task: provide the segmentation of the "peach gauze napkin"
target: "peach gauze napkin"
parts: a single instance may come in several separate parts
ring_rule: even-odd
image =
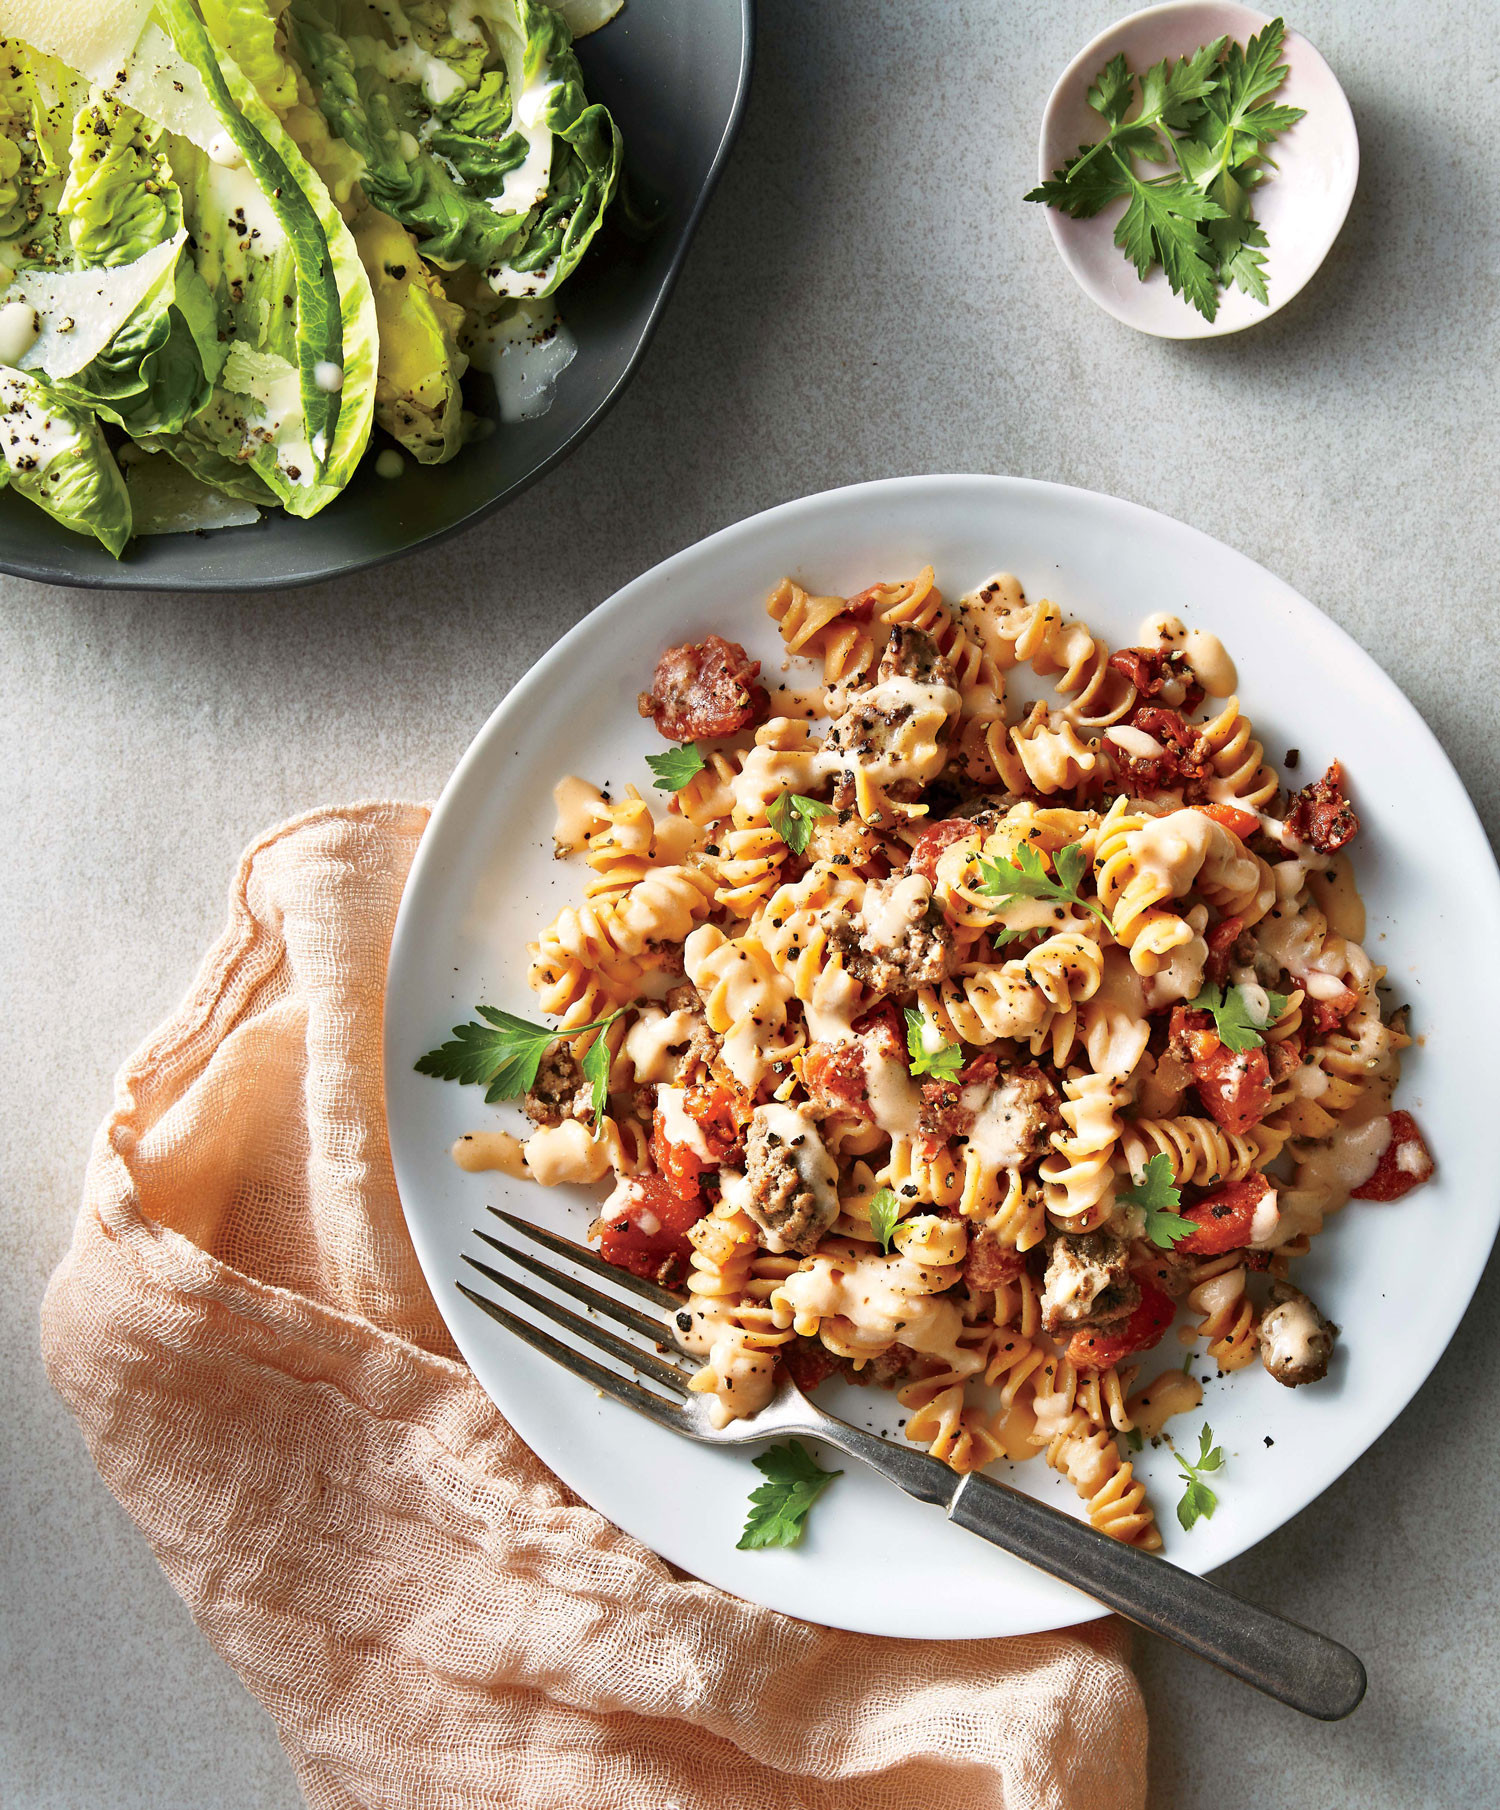
[[[231,922],[179,1012],[126,1065],[91,1157],[75,1239],[46,1296],[41,1330],[48,1372],[78,1418],[102,1476],[135,1520],[201,1629],[272,1715],[310,1805],[398,1810],[908,1810],[1135,1810],[1144,1802],[1145,1717],[1119,1622],[1010,1641],[920,1642],[861,1637],[801,1623],[685,1578],[570,1494],[511,1430],[459,1359],[421,1276],[398,1203],[386,1141],[380,1059],[384,973],[396,908],[428,812],[416,805],[376,803],[314,812],[267,834],[246,853],[231,891]]]

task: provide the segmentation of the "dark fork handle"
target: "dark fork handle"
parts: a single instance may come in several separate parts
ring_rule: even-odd
[[[1364,1696],[1367,1678],[1361,1661],[1341,1644],[1242,1599],[1160,1557],[1121,1543],[1005,1484],[973,1473],[956,1482],[947,1467],[919,1452],[903,1449],[830,1416],[808,1430],[876,1469],[918,1498],[945,1507],[951,1521],[1081,1590],[1146,1629],[1176,1643],[1267,1694],[1314,1718],[1329,1721],[1349,1716]]]

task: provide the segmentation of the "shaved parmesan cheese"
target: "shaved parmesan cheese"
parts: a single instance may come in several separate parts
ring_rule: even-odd
[[[135,531],[137,535],[159,535],[200,531],[252,524],[259,520],[259,511],[251,504],[228,497],[200,481],[165,453],[139,454],[124,462]]]
[[[624,0],[549,0],[553,10],[564,18],[575,40],[589,34],[605,25],[620,11]]]
[[[223,130],[197,72],[180,56],[168,35],[152,21],[150,0],[7,0],[0,0],[0,36],[14,37],[62,61],[150,119],[207,150]]]
[[[172,268],[187,235],[181,232],[130,264],[76,271],[35,269],[20,271],[6,291],[7,304],[27,303],[38,315],[38,335],[19,360],[20,369],[41,371],[53,379],[64,379],[80,371],[96,357],[160,279]]]
[[[4,0],[0,5],[0,35],[16,38],[53,55],[83,73],[103,82],[111,81],[138,42],[152,11],[152,0],[113,0],[106,5],[97,0]]]

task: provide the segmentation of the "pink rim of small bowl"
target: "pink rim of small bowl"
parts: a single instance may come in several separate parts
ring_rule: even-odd
[[[1326,258],[1347,216],[1358,180],[1359,148],[1354,119],[1343,91],[1324,58],[1303,36],[1288,27],[1283,55],[1290,71],[1275,101],[1303,107],[1308,115],[1271,148],[1276,167],[1257,199],[1256,214],[1267,234],[1269,305],[1234,289],[1222,295],[1216,320],[1210,322],[1172,291],[1159,268],[1143,282],[1112,239],[1124,203],[1116,203],[1092,219],[1074,221],[1054,208],[1046,209],[1049,226],[1065,265],[1088,296],[1122,323],[1157,337],[1180,339],[1210,338],[1244,330],[1272,316],[1306,286]],[[1268,15],[1227,0],[1172,0],[1122,18],[1086,45],[1057,81],[1044,112],[1039,141],[1039,174],[1044,180],[1082,145],[1099,137],[1100,119],[1087,107],[1086,91],[1103,65],[1122,50],[1137,76],[1164,56],[1181,57],[1226,32],[1242,43],[1269,22]]]

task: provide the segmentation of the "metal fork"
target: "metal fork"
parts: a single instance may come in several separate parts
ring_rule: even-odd
[[[694,1364],[674,1341],[674,1321],[684,1302],[664,1289],[609,1265],[590,1249],[490,1207],[512,1232],[648,1305],[646,1312],[476,1228],[477,1237],[512,1264],[634,1336],[616,1334],[475,1256],[463,1258],[477,1273],[583,1346],[632,1369],[634,1379],[621,1374],[459,1281],[459,1292],[516,1336],[609,1396],[678,1434],[714,1444],[755,1444],[772,1437],[800,1436],[818,1439],[871,1467],[921,1501],[943,1508],[951,1521],[1083,1591],[1137,1624],[1183,1647],[1283,1703],[1321,1720],[1341,1720],[1357,1707],[1367,1686],[1363,1664],[1350,1650],[1155,1556],[1125,1545],[999,1481],[975,1473],[959,1477],[940,1461],[835,1418],[808,1400],[782,1369],[776,1392],[761,1412],[721,1429],[712,1426],[707,1397],[689,1390]]]

